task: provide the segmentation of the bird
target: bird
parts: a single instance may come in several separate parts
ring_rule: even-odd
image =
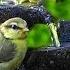
[[[29,8],[35,6],[40,6],[42,2],[42,0],[16,0],[16,3],[14,4],[20,5],[24,7]]]
[[[10,6],[10,4],[15,5],[21,5],[25,7],[30,7],[31,6],[38,5],[43,1],[41,0],[0,0],[1,5],[2,4],[7,4],[5,5],[9,4]]]
[[[29,30],[27,27],[27,22],[24,20],[18,17],[14,17],[16,18],[11,18],[7,20],[3,23],[0,25],[0,70],[13,70],[18,69],[26,54],[27,50],[27,46],[25,45],[27,45],[26,41],[27,33]]]

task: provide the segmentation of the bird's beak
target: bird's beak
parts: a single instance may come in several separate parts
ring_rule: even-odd
[[[30,30],[27,28],[24,29],[25,32]]]

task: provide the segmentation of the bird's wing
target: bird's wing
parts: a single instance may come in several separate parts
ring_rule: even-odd
[[[9,40],[1,36],[0,39],[0,62],[6,62],[13,59],[15,55],[16,51],[15,52],[16,45],[14,44]]]

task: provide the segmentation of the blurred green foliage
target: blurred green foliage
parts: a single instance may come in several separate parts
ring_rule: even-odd
[[[29,48],[37,48],[45,46],[50,46],[53,42],[52,37],[51,39],[52,35],[51,31],[48,25],[42,24],[35,24],[37,25],[33,26],[31,30],[29,31],[27,39],[27,43]]]
[[[43,0],[43,6],[54,16],[59,19],[66,20],[70,20],[70,8],[69,10],[70,6],[70,0]]]

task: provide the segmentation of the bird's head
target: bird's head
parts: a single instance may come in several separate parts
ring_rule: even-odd
[[[26,21],[18,17],[14,18],[12,18],[6,21],[2,24],[0,26],[0,30],[2,34],[3,34],[5,38],[14,39],[22,39],[26,37],[27,31],[29,31],[27,27],[27,25]]]

